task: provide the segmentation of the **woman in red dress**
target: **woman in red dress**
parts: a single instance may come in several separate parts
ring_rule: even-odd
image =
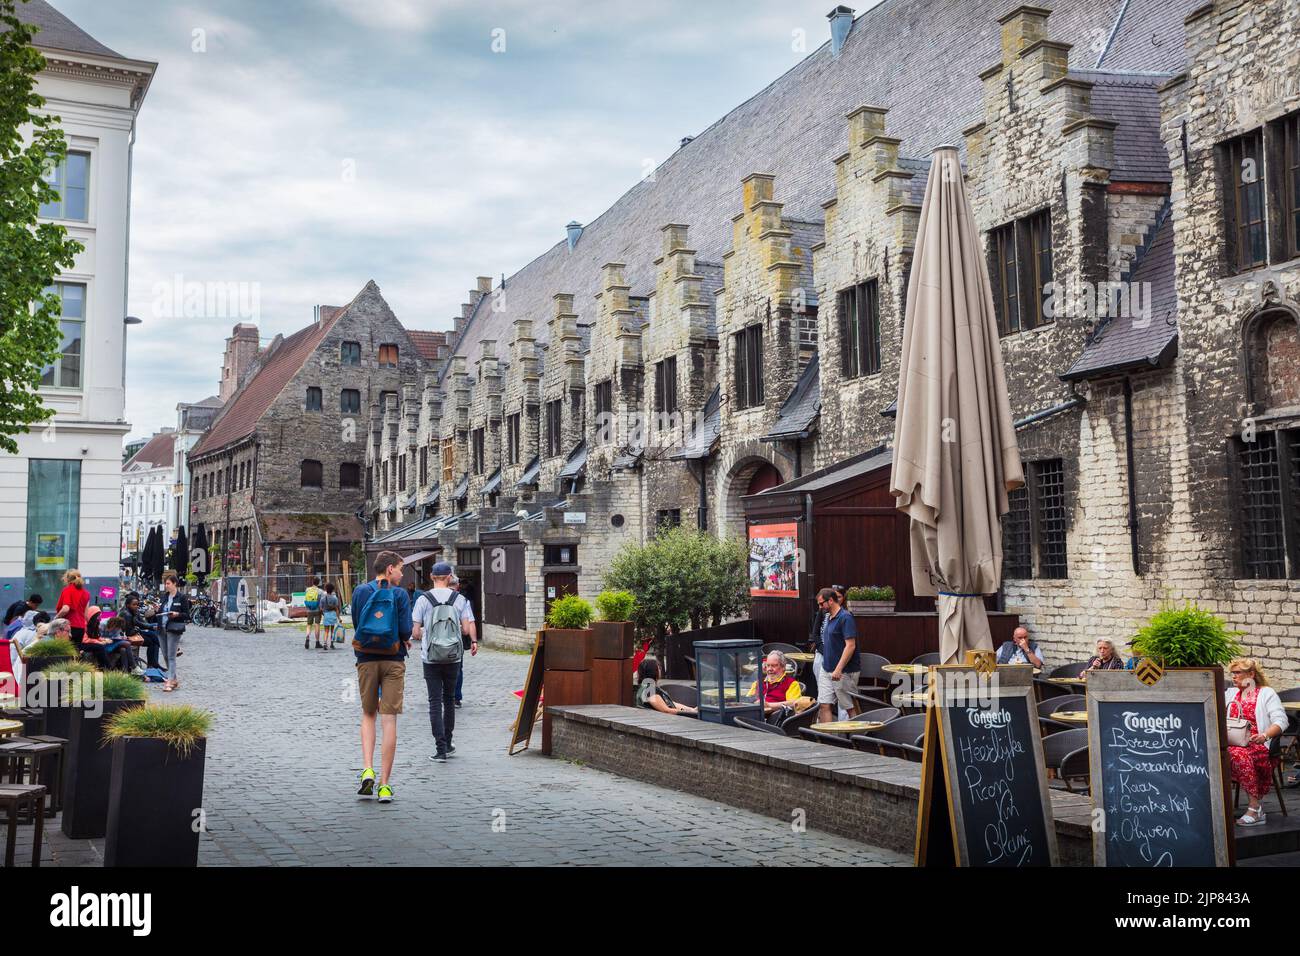
[[[1273,772],[1269,741],[1283,733],[1289,721],[1277,693],[1270,687],[1260,666],[1253,658],[1237,658],[1228,666],[1235,687],[1225,692],[1228,718],[1244,718],[1248,723],[1245,746],[1228,746],[1231,777],[1246,791],[1249,798],[1249,810],[1236,822],[1242,826],[1254,826],[1264,822],[1262,799],[1271,789]]]
[[[73,643],[80,643],[85,635],[86,623],[86,612],[89,605],[90,595],[79,570],[70,568],[63,577],[65,585],[56,603],[56,616],[67,619],[71,628]]]

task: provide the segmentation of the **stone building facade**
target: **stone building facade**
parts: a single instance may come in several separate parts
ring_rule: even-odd
[[[478,561],[488,641],[527,646],[555,587],[593,596],[616,550],[672,522],[743,535],[742,495],[890,443],[915,235],[933,148],[948,141],[962,147],[967,193],[985,248],[1009,391],[1028,480],[1004,522],[1004,602],[1030,626],[1052,663],[1083,659],[1098,636],[1126,639],[1163,601],[1193,599],[1224,615],[1283,683],[1300,681],[1295,644],[1300,635],[1300,511],[1300,247],[1296,43],[1300,14],[1285,2],[1056,3],[1053,9],[901,0],[859,16],[841,48],[825,47],[691,142],[597,220],[498,286],[481,284],[410,415],[393,410],[380,426],[415,420],[444,465],[420,535],[388,542],[421,541],[452,561],[464,554]],[[880,75],[891,37],[906,24],[913,30],[905,58]],[[604,413],[651,427],[610,436],[597,433]],[[392,456],[377,427],[369,453],[376,467]],[[392,501],[376,494],[367,506],[380,524]],[[665,431],[652,427],[671,408]]]

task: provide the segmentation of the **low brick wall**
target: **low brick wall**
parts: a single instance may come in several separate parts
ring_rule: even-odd
[[[548,708],[553,715],[552,755],[660,786],[681,790],[789,822],[803,809],[806,826],[905,854],[913,854],[920,781],[920,765],[883,756],[614,705]],[[1053,811],[1056,818],[1061,862],[1065,865],[1091,865],[1090,802],[1086,796],[1053,791]]]

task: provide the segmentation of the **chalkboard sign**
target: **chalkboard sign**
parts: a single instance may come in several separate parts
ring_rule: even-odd
[[[1168,671],[1157,684],[1149,688],[1128,671],[1095,672],[1089,676],[1088,695],[1090,772],[1094,809],[1102,811],[1094,828],[1094,862],[1100,866],[1141,867],[1228,866],[1228,822],[1219,716],[1222,693],[1213,671]]]
[[[545,630],[540,630],[537,634],[526,680],[522,693],[517,719],[512,728],[512,736],[507,755],[514,755],[528,748],[531,741],[531,736],[539,711],[543,693],[543,676],[545,667],[544,648]]]
[[[1057,863],[1057,846],[1032,684],[1032,668],[1024,665],[998,667],[992,674],[980,674],[973,666],[941,666],[931,669],[932,702],[928,710],[916,858],[917,865],[1004,866],[1048,866]]]

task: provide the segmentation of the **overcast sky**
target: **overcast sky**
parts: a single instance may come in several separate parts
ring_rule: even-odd
[[[747,0],[743,2],[473,2],[417,0],[51,0],[62,12],[121,55],[160,63],[138,123],[131,244],[130,310],[145,321],[129,333],[127,415],[138,437],[175,422],[175,404],[216,393],[224,338],[237,320],[255,319],[265,341],[308,324],[315,304],[345,304],[373,277],[402,323],[417,329],[447,329],[477,275],[508,276],[564,237],[565,222],[590,222],[680,144],[761,89],[828,38],[828,0]],[[242,301],[209,310],[171,302],[176,283],[244,283]]]

